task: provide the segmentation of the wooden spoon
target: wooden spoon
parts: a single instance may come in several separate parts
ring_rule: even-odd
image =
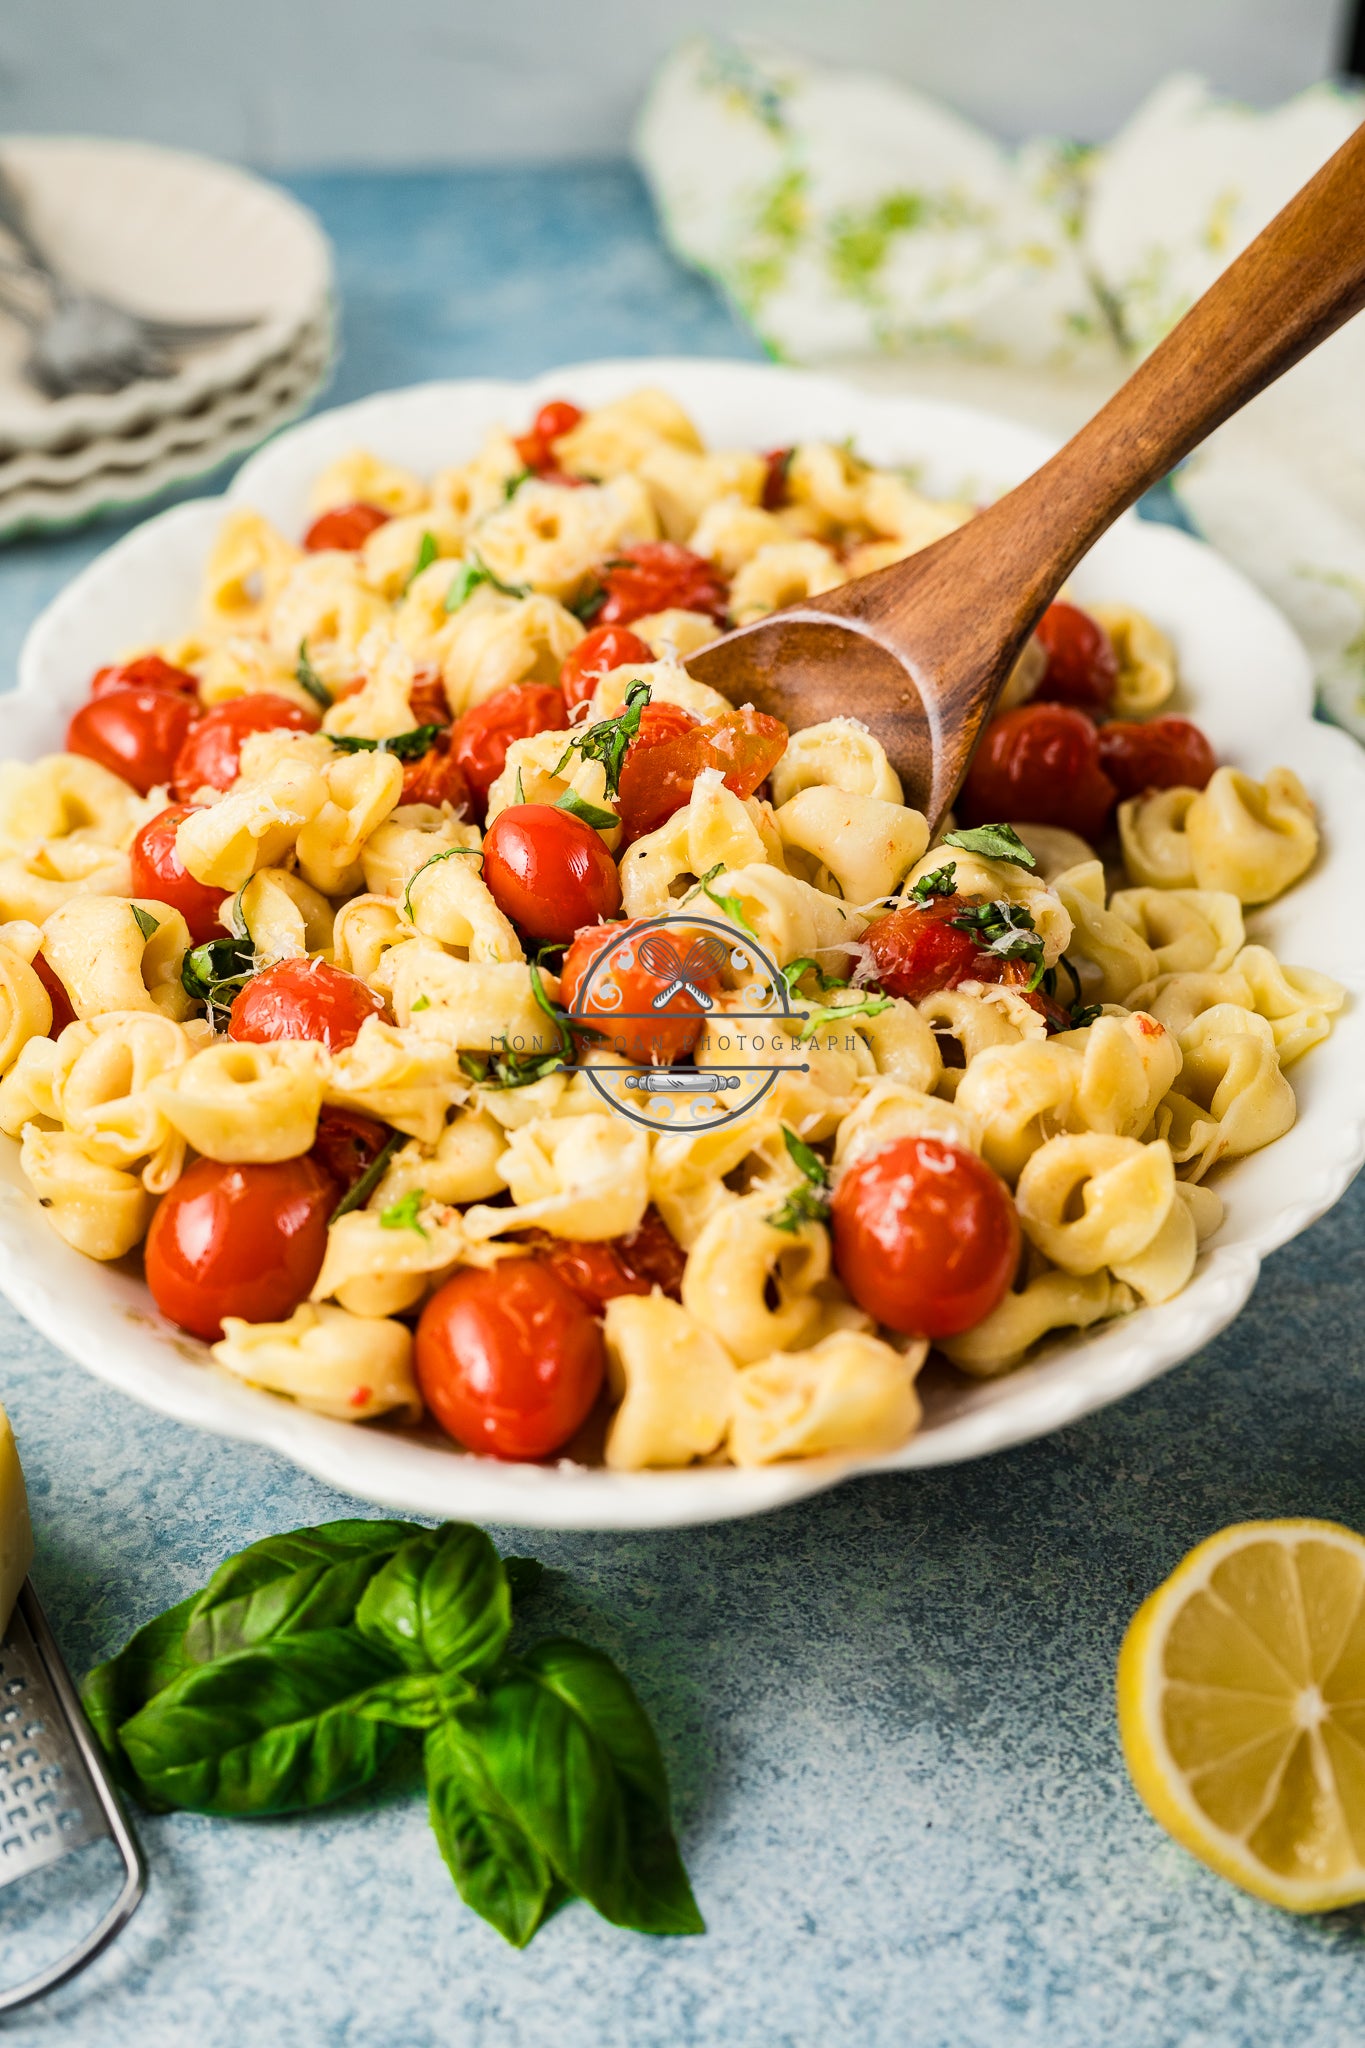
[[[1067,576],[1114,520],[1225,420],[1365,305],[1365,129],[1363,125],[1204,295],[1092,420],[1032,476],[953,534],[892,565],[728,634],[687,660],[689,672],[738,704],[749,702],[795,729],[841,714],[855,714],[881,740],[904,785],[905,799],[937,825],[961,786],[979,733],[1031,631]]]

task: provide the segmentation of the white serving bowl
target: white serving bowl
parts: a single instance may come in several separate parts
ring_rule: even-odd
[[[1227,1217],[1184,1292],[1171,1302],[1044,1345],[1024,1368],[990,1383],[930,1373],[922,1431],[891,1456],[816,1459],[751,1471],[711,1465],[673,1472],[620,1473],[568,1464],[512,1465],[466,1455],[436,1437],[326,1420],[219,1372],[202,1346],[164,1323],[136,1275],[86,1261],[49,1230],[18,1169],[16,1145],[0,1139],[0,1288],[62,1349],[126,1393],[186,1422],[272,1447],[336,1487],[376,1503],[421,1514],[539,1527],[618,1528],[690,1524],[767,1510],[855,1475],[959,1462],[1048,1434],[1159,1376],[1225,1328],[1249,1297],[1263,1257],[1307,1226],[1340,1196],[1365,1156],[1365,926],[1356,918],[1353,846],[1365,813],[1365,757],[1344,734],[1314,721],[1309,659],[1285,620],[1239,575],[1197,539],[1127,516],[1099,544],[1072,581],[1079,601],[1131,601],[1175,640],[1184,684],[1176,708],[1198,718],[1220,755],[1256,775],[1279,763],[1295,768],[1319,805],[1324,849],[1310,878],[1249,921],[1249,932],[1290,962],[1321,968],[1348,984],[1354,998],[1329,1039],[1292,1070],[1300,1118],[1287,1137],[1218,1177]],[[244,466],[227,497],[173,508],[123,539],[77,578],[36,622],[22,653],[19,692],[7,702],[6,751],[29,758],[56,747],[94,669],[131,645],[183,635],[192,626],[200,569],[226,502],[256,505],[290,534],[305,524],[309,480],[333,457],[357,445],[425,473],[471,456],[489,425],[523,423],[551,395],[592,406],[646,382],[664,386],[688,408],[709,443],[764,448],[803,438],[853,436],[860,452],[878,463],[916,464],[929,492],[985,498],[1021,479],[1049,453],[1051,444],[1017,425],[953,405],[865,394],[832,379],[752,364],[664,359],[571,366],[524,385],[458,381],[385,394],[318,416],[280,436]]]

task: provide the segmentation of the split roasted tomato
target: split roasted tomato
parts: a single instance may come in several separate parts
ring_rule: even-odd
[[[570,723],[563,693],[555,686],[517,683],[495,693],[466,711],[452,728],[452,756],[466,780],[477,817],[484,816],[489,789],[505,768],[508,749],[513,742],[546,730],[565,730]]]
[[[1101,765],[1099,739],[1093,722],[1079,711],[1066,705],[1029,703],[1010,710],[990,721],[977,748],[957,808],[961,820],[970,825],[1002,820],[1050,824],[1067,828],[1093,844],[1101,837],[1117,798],[1117,789]]]
[[[425,1304],[416,1332],[416,1371],[425,1402],[440,1426],[465,1448],[506,1459],[540,1459],[561,1450],[583,1424],[599,1396],[605,1373],[605,1357],[599,1324],[580,1296],[547,1263],[535,1257],[506,1261],[489,1270],[461,1269]]]
[[[878,919],[866,932],[865,941],[874,958],[878,985],[888,994],[913,1002],[969,979],[998,979],[997,972],[979,973],[980,951],[975,938],[949,921],[969,906],[967,898],[956,895],[933,899],[923,906],[905,905]]]
[[[565,959],[561,979],[561,999],[575,1026],[608,1041],[619,1056],[641,1065],[668,1065],[693,1053],[707,1013],[685,989],[677,988],[662,1005],[658,1001],[683,976],[705,995],[714,996],[720,989],[721,947],[709,948],[695,959],[688,958],[695,941],[709,942],[710,935],[684,924],[641,921],[604,926],[599,924],[576,933]]]
[[[789,483],[789,471],[794,448],[785,447],[768,451],[764,457],[766,468],[761,503],[763,509],[772,512],[779,511],[790,502]]]
[[[1112,700],[1118,676],[1118,664],[1113,645],[1102,627],[1085,611],[1064,602],[1056,602],[1046,609],[1034,632],[1048,656],[1047,668],[1032,700],[1065,703],[1099,716],[1106,712]]]
[[[620,777],[619,800],[624,846],[657,829],[689,800],[696,777],[706,768],[720,769],[726,787],[743,799],[755,794],[785,751],[789,735],[782,722],[747,705],[703,723],[676,705],[650,703],[643,712],[638,733],[627,750]]]
[[[193,813],[194,806],[180,803],[161,812],[138,831],[130,849],[131,895],[161,901],[182,913],[195,946],[224,936],[220,913],[225,898],[224,891],[199,882],[185,869],[176,852],[176,835],[181,822]]]
[[[302,545],[307,552],[336,551],[355,552],[361,549],[370,535],[389,520],[391,515],[381,507],[362,501],[357,501],[323,513],[311,523],[304,536]]]
[[[434,670],[422,670],[415,678],[409,692],[409,706],[414,728],[426,725],[446,726],[451,723],[452,714],[444,682],[440,673]]]
[[[203,1158],[195,1160],[161,1200],[152,1220],[144,1254],[148,1286],[160,1312],[191,1334],[211,1343],[223,1337],[222,1318],[233,1315],[254,1323],[286,1320],[309,1294],[323,1263],[329,1218],[339,1198],[337,1183],[314,1159],[308,1156],[267,1164],[226,1164]]]
[[[1146,723],[1116,721],[1100,728],[1098,737],[1100,759],[1105,773],[1117,788],[1120,799],[1141,795],[1145,790],[1184,786],[1203,790],[1218,765],[1212,747],[1203,732],[1191,722],[1177,717],[1162,717]]]
[[[157,655],[146,655],[126,663],[101,667],[92,678],[89,693],[91,699],[97,699],[114,690],[127,687],[159,688],[197,698],[198,678],[189,671],[173,666]]]
[[[560,686],[569,717],[582,705],[590,701],[602,677],[616,667],[653,664],[655,657],[647,642],[624,626],[595,627],[566,657],[561,669]]]
[[[624,1236],[600,1242],[557,1239],[541,1232],[526,1233],[523,1241],[534,1244],[536,1257],[552,1269],[572,1289],[594,1315],[601,1315],[608,1301],[622,1295],[647,1296],[656,1287],[676,1301],[681,1299],[681,1281],[687,1257],[652,1204],[636,1230]]]
[[[354,1044],[366,1019],[384,1015],[383,999],[360,978],[319,959],[287,959],[261,970],[240,990],[231,1007],[228,1034],[234,1040],[263,1043],[285,1040],[318,1041],[335,1053]]]
[[[33,958],[30,964],[49,997],[52,1011],[52,1022],[46,1035],[55,1041],[68,1024],[76,1021],[75,1012],[65,987],[40,950]]]
[[[553,400],[541,407],[528,434],[514,438],[514,445],[525,467],[539,474],[555,470],[554,443],[572,431],[583,418],[582,411],[568,400]]]
[[[278,729],[314,732],[321,726],[318,716],[280,695],[263,692],[247,695],[214,707],[203,715],[190,730],[177,755],[172,780],[173,794],[188,803],[202,787],[226,791],[238,777],[242,742],[251,734]]]
[[[459,817],[470,817],[474,811],[474,799],[467,779],[455,754],[453,734],[447,731],[437,735],[426,752],[416,759],[405,763],[403,771],[402,802],[406,804],[428,804],[439,808],[444,803],[449,803]]]
[[[675,542],[647,542],[625,548],[611,558],[601,574],[607,596],[597,616],[598,625],[627,625],[642,618],[673,608],[706,614],[722,624],[727,616],[728,586],[712,562]]]
[[[349,1193],[365,1175],[384,1148],[392,1134],[389,1125],[352,1111],[329,1106],[322,1109],[318,1120],[315,1140],[308,1156],[318,1163],[337,1184],[339,1199]]]
[[[620,881],[615,861],[596,830],[566,810],[543,804],[524,804],[504,808],[489,827],[483,842],[483,879],[501,911],[526,934],[538,940],[569,944],[580,927],[616,917],[621,907]]]
[[[975,1154],[936,1139],[908,1137],[896,1141],[846,1170],[834,1192],[831,1217],[834,1262],[842,1282],[859,1306],[888,1328],[932,1340],[956,1335],[974,1326],[1000,1304],[1017,1270],[1021,1240],[1018,1219],[1008,1188]]]
[[[66,739],[67,750],[96,760],[145,796],[156,786],[170,784],[180,750],[198,716],[198,702],[176,689],[145,685],[112,687],[79,708],[69,723]]]

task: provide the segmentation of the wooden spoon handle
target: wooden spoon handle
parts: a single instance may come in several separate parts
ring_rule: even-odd
[[[1013,578],[1035,617],[1068,573],[1112,522],[1210,433],[1365,305],[1365,129],[1363,125],[1203,295],[1106,405],[1052,459],[981,518],[986,526],[998,522],[1006,552],[998,565],[1002,581]]]

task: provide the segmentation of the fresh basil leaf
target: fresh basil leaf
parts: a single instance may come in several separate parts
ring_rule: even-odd
[[[830,1215],[828,1170],[823,1159],[794,1132],[784,1124],[783,1137],[788,1154],[803,1176],[803,1183],[789,1193],[780,1208],[765,1219],[775,1228],[796,1234],[806,1222],[827,1222]]]
[[[367,1693],[396,1675],[393,1655],[350,1629],[333,1627],[286,1637],[185,1671],[120,1728],[120,1740],[141,1784],[170,1806],[206,1813],[252,1815],[283,1813],[325,1804],[363,1785],[375,1775],[398,1741],[397,1729],[357,1712]]]
[[[568,601],[566,607],[584,624],[589,626],[607,602],[608,592],[602,584],[593,584],[579,596]]]
[[[387,1230],[409,1229],[426,1239],[430,1236],[420,1220],[420,1212],[425,1199],[424,1190],[413,1189],[380,1212],[379,1219],[380,1227]]]
[[[191,1662],[204,1663],[285,1635],[348,1625],[370,1580],[404,1542],[420,1532],[420,1524],[395,1520],[347,1519],[266,1538],[223,1562],[198,1598],[185,1632],[185,1652]]]
[[[491,580],[487,570],[477,561],[465,561],[460,563],[448,587],[444,601],[444,610],[449,614],[461,609],[479,586]]]
[[[295,674],[297,682],[323,710],[329,709],[334,701],[332,693],[313,668],[307,653],[307,641],[305,637],[300,643]]]
[[[926,904],[931,898],[955,894],[956,863],[949,862],[928,874],[912,885],[910,895],[919,904]]]
[[[711,886],[715,877],[724,871],[725,862],[718,862],[706,873],[681,900],[680,908],[700,892],[719,907],[743,930],[758,943],[758,935],[744,910],[740,898],[732,893],[720,892]]]
[[[564,1882],[614,1924],[658,1934],[690,1934],[705,1931],[671,1830],[666,1773],[650,1723],[629,1684],[607,1656],[580,1644],[556,1638],[539,1644],[522,1661],[504,1666],[483,1697],[458,1713],[459,1726],[475,1736],[492,1789],[523,1830],[537,1843]]]
[[[394,1154],[408,1141],[405,1134],[395,1130],[362,1176],[342,1198],[329,1218],[329,1225],[344,1215],[363,1207],[380,1183]]]
[[[249,936],[217,939],[194,948],[186,953],[181,970],[182,986],[191,998],[213,1008],[227,1008],[256,971],[254,948]]]
[[[353,753],[364,752],[391,753],[398,761],[406,762],[421,758],[429,751],[434,740],[445,728],[438,724],[425,724],[409,731],[379,739],[364,736],[329,733],[325,735],[332,745],[342,751]]]
[[[1013,863],[1036,872],[1037,861],[1010,825],[1001,822],[968,829],[952,831],[944,835],[944,843],[991,859]]]
[[[464,1901],[516,1948],[524,1948],[564,1894],[548,1858],[495,1795],[475,1743],[450,1719],[428,1734],[424,1754],[431,1825],[443,1858]]]
[[[516,771],[515,790],[515,800],[518,805],[524,805],[527,801],[525,795],[522,776],[522,769],[519,763]]]
[[[135,902],[131,902],[130,907],[144,942],[149,940],[156,931],[160,929],[160,920]]]
[[[411,899],[411,890],[418,876],[431,866],[456,856],[472,857],[482,862],[485,857],[480,847],[450,847],[436,853],[416,869],[408,881],[403,900],[404,911],[410,923],[414,921]]]
[[[1103,1006],[1096,1004],[1075,1004],[1070,1011],[1070,1029],[1079,1030],[1087,1028],[1099,1019],[1103,1014]]]
[[[510,502],[524,483],[533,479],[537,473],[527,466],[506,478],[503,486],[504,500]]]
[[[431,1007],[430,997],[421,993],[409,1006],[411,1015],[421,1012]]]
[[[356,1626],[365,1637],[381,1645],[411,1670],[453,1672],[472,1677],[492,1667],[502,1653],[511,1625],[511,1598],[499,1556],[486,1534],[468,1524],[448,1524],[407,1540],[370,1583],[356,1611]]]
[[[806,1014],[798,1039],[799,1044],[807,1044],[821,1031],[832,1025],[859,1017],[875,1017],[891,1007],[894,998],[883,995],[862,995],[852,1002],[828,1006],[818,1005]]]
[[[553,772],[562,773],[572,754],[577,752],[581,759],[601,761],[604,771],[606,795],[618,794],[620,773],[628,747],[639,731],[642,715],[652,696],[652,687],[641,678],[628,684],[625,697],[625,707],[621,713],[585,728],[572,739]]]
[[[117,1735],[120,1727],[177,1678],[190,1662],[184,1646],[185,1629],[200,1595],[191,1595],[140,1628],[116,1655],[91,1669],[81,1688],[82,1703],[92,1728],[121,1787],[149,1804],[150,1796],[135,1780]]]
[[[451,1705],[461,1703],[473,1696],[473,1688],[458,1679],[453,1701],[448,1683],[431,1672],[410,1671],[388,1680],[370,1690],[354,1709],[363,1718],[383,1722],[393,1726],[426,1730],[436,1727],[446,1718]]]
[[[438,545],[434,534],[427,530],[422,533],[414,566],[404,585],[405,594],[415,580],[437,559]]]
[[[615,812],[589,803],[569,787],[553,806],[564,810],[597,831],[606,831],[614,829],[620,825],[620,818]]]
[[[843,977],[825,972],[814,958],[807,956],[790,962],[779,970],[789,994],[794,994],[803,975],[809,971],[814,972],[823,991],[833,988],[842,988],[848,985]]]

